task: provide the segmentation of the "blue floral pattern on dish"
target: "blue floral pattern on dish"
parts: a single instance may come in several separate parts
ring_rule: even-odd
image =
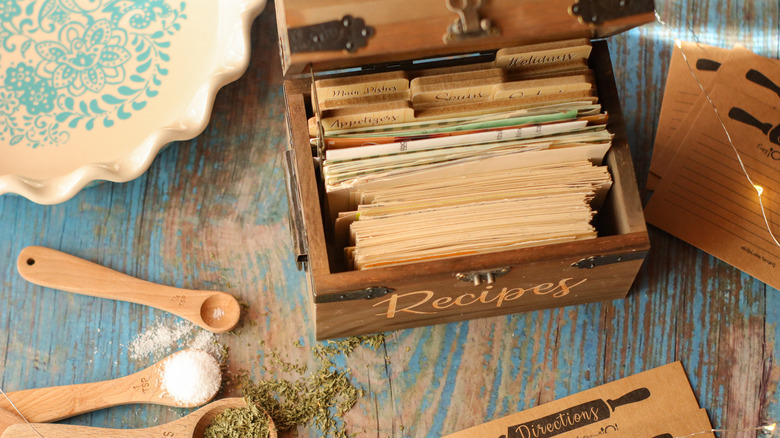
[[[149,100],[156,96],[163,79],[169,73],[164,64],[170,61],[169,49],[172,37],[180,30],[186,4],[182,1],[175,7],[162,0],[0,0],[0,141],[13,145],[24,144],[32,148],[68,143],[72,129],[94,130],[97,122],[109,129],[118,120],[125,120],[144,108]]]

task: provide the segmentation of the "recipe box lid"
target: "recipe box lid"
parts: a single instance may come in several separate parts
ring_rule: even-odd
[[[309,73],[309,66],[316,71],[327,71],[360,66],[390,63],[405,60],[486,51],[525,44],[577,38],[594,38],[608,36],[654,20],[654,0],[362,0],[276,0],[276,10],[283,70],[286,76]]]

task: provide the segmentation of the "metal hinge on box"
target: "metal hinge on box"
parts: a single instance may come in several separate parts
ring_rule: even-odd
[[[342,19],[311,25],[292,28],[288,30],[290,53],[308,52],[339,51],[343,50],[352,53],[367,45],[368,39],[374,35],[374,27],[368,26],[362,18],[345,15]]]
[[[654,2],[651,0],[576,0],[570,9],[571,14],[577,16],[581,23],[586,24],[598,25],[604,22],[635,15],[654,12]]]
[[[395,291],[394,289],[385,287],[378,287],[374,286],[359,290],[339,293],[326,295],[316,295],[314,301],[318,304],[339,302],[359,300],[363,299],[368,300],[386,295]]]
[[[582,259],[570,266],[582,269],[591,269],[600,266],[608,265],[628,261],[644,259],[647,254],[647,251],[638,251],[626,254],[617,254],[601,256],[593,256]]]

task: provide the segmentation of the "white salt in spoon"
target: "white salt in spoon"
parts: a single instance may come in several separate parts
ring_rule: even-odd
[[[211,400],[218,392],[221,381],[221,374],[213,392],[196,401],[176,400],[163,386],[164,369],[166,364],[180,354],[185,354],[196,350],[182,350],[167,357],[154,365],[136,373],[113,380],[53,387],[31,389],[6,393],[8,399],[0,395],[0,411],[16,412],[8,401],[9,398],[29,422],[50,422],[101,409],[120,405],[140,403],[180,407],[196,407]],[[214,361],[218,370],[220,366]],[[0,423],[4,418],[0,417]]]
[[[224,292],[191,290],[161,285],[145,281],[59,251],[43,247],[31,246],[22,250],[17,261],[17,270],[26,280],[39,285],[79,294],[130,302],[149,306],[164,310],[188,320],[197,325],[215,333],[227,332],[237,325],[240,315],[240,305],[234,297]]]
[[[230,408],[241,408],[246,406],[244,399],[240,398],[228,398],[215,401],[178,420],[154,427],[139,429],[111,429],[59,424],[33,423],[35,430],[29,425],[25,423],[17,423],[7,427],[1,438],[38,438],[42,435],[46,438],[70,438],[74,437],[89,438],[146,438],[155,437],[194,438],[202,438],[206,429],[217,415]],[[269,416],[269,438],[277,438],[277,433],[274,425]]]

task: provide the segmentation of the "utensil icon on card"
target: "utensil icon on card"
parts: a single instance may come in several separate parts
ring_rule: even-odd
[[[729,112],[729,117],[732,119],[756,128],[760,130],[769,137],[770,142],[780,145],[780,124],[774,126],[770,123],[765,123],[759,120],[740,107],[733,107]],[[750,69],[745,76],[746,79],[777,94],[780,98],[780,87],[765,75],[756,69]]]
[[[750,69],[746,74],[746,79],[754,83],[770,90],[776,93],[780,98],[780,87],[758,70]]]
[[[729,118],[740,122],[758,129],[768,136],[770,142],[775,144],[780,145],[780,124],[774,126],[770,123],[765,123],[759,120],[743,109],[738,107],[732,107],[728,114]]]
[[[696,69],[704,71],[710,71],[714,72],[718,70],[722,64],[719,62],[710,59],[704,58],[699,58],[696,63]]]

